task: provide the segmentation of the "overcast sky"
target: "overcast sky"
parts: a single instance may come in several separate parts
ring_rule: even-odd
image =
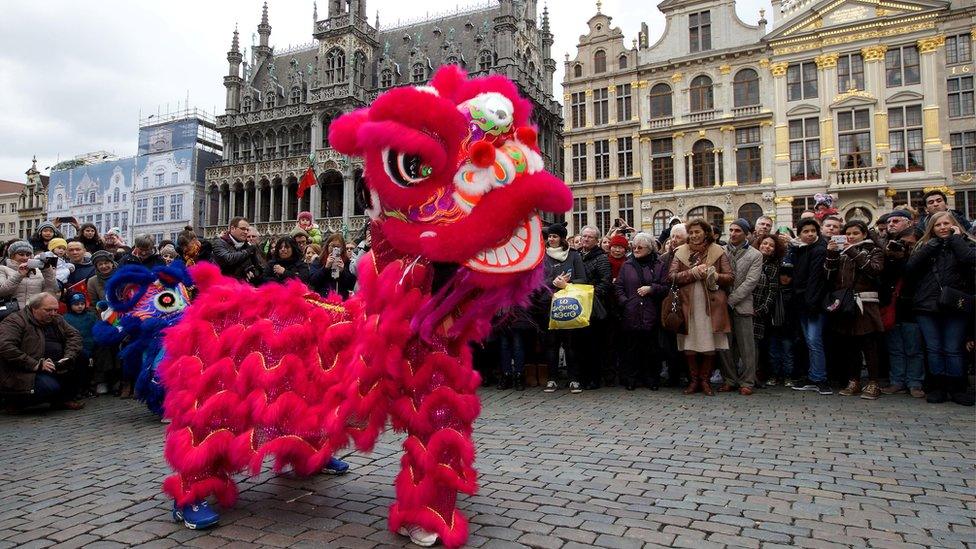
[[[0,179],[22,181],[34,153],[41,169],[85,152],[104,150],[126,157],[136,152],[139,115],[179,108],[189,99],[189,106],[223,113],[225,90],[221,80],[227,69],[226,55],[235,23],[240,27],[242,47],[249,47],[260,18],[262,0],[180,0],[154,1],[110,0],[4,0],[0,31]],[[579,36],[587,31],[586,22],[596,11],[595,0],[554,0],[549,2],[551,25],[554,35],[553,58],[557,60],[556,97],[560,101],[564,52],[574,54]],[[312,41],[312,0],[269,0],[271,44],[278,49]],[[642,20],[650,24],[650,43],[655,42],[663,30],[664,16],[648,0],[604,0],[602,9],[624,33],[626,45],[637,36]],[[381,27],[472,5],[467,1],[427,0],[423,3],[391,0],[372,0],[366,4],[371,23],[378,9]],[[768,0],[739,0],[736,8],[741,19],[755,25],[760,7],[770,8]],[[319,17],[325,18],[328,0],[319,1]],[[428,12],[416,12],[419,4]]]

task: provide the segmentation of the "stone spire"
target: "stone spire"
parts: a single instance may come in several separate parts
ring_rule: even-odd
[[[259,46],[263,48],[269,48],[269,38],[271,31],[271,26],[269,23],[267,2],[265,1],[263,5],[261,21],[258,27],[258,33],[260,37],[260,41]]]
[[[239,44],[239,34],[236,22],[235,27],[233,32],[232,43],[231,48],[229,53],[240,53]]]
[[[542,16],[542,24],[541,29],[544,33],[549,34],[550,32],[550,25],[548,8],[546,3],[544,6]]]
[[[239,47],[239,33],[235,23],[231,47],[227,54],[228,68],[228,72],[224,79],[224,83],[226,90],[226,95],[225,108],[227,113],[231,114],[239,112],[239,101],[242,82],[240,75],[240,69],[243,56]]]
[[[317,30],[318,15],[317,10],[317,2],[313,1],[313,35]]]

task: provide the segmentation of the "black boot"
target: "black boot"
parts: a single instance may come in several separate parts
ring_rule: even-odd
[[[512,375],[507,374],[503,374],[500,378],[497,387],[500,390],[506,390],[511,388],[513,383]]]
[[[947,378],[949,384],[947,389],[952,401],[959,405],[968,406],[974,406],[974,396],[968,387],[968,380],[966,376],[955,377]]]
[[[937,404],[946,402],[949,399],[946,388],[946,377],[941,375],[932,376],[932,389],[926,393],[926,402]]]
[[[526,386],[524,376],[519,374],[515,374],[513,382],[513,386],[516,391],[524,391]]]

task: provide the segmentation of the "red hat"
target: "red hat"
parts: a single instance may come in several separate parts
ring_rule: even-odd
[[[622,235],[616,235],[611,238],[610,243],[610,247],[616,246],[620,246],[626,249],[629,247],[629,243],[626,237]]]

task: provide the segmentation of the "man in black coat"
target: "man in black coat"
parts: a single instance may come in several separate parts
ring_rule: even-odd
[[[834,392],[827,381],[826,362],[824,347],[824,335],[825,315],[823,307],[823,301],[826,290],[826,272],[824,267],[826,258],[826,241],[821,237],[820,226],[816,219],[806,218],[800,220],[797,226],[799,236],[794,253],[794,263],[792,283],[793,294],[791,306],[798,314],[802,331],[809,353],[809,370],[806,379],[799,381],[793,386],[793,390],[814,391],[826,396]]]
[[[601,233],[596,227],[586,226],[581,229],[580,250],[582,255],[587,284],[594,286],[594,300],[589,327],[583,329],[578,340],[583,342],[580,349],[583,361],[582,368],[582,378],[586,389],[598,389],[607,360],[610,322],[608,315],[608,306],[613,290],[612,285],[611,266],[606,253],[600,246]]]
[[[225,234],[214,240],[211,255],[212,261],[219,266],[222,274],[248,282],[255,280],[259,277],[261,270],[257,260],[256,247],[248,243],[248,235],[250,228],[248,221],[242,217],[235,217],[230,220],[228,229]]]

